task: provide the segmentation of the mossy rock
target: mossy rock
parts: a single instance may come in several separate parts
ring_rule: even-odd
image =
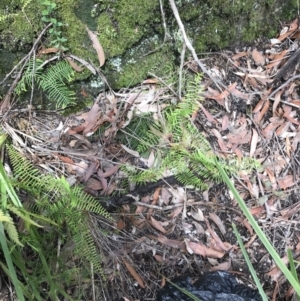
[[[163,45],[164,33],[161,18],[160,4],[158,0],[152,1],[137,0],[133,2],[128,0],[51,0],[58,4],[53,17],[64,23],[62,34],[67,40],[66,45],[71,53],[88,61],[92,61],[95,66],[100,66],[96,55],[85,29],[85,25],[99,34],[98,38],[105,52],[107,59],[103,71],[114,89],[135,85],[145,79],[150,71],[155,72],[159,76],[168,68],[178,63],[182,44],[182,38],[168,1],[163,0],[168,32],[173,38]],[[248,42],[260,36],[274,37],[278,30],[278,20],[289,20],[297,15],[297,0],[287,2],[282,0],[238,0],[233,2],[228,0],[205,1],[189,0],[177,0],[175,1],[189,37],[198,53],[213,50],[218,50],[233,44]],[[2,48],[12,51],[27,51],[44,26],[41,20],[42,14],[42,7],[39,0],[1,0],[0,5],[0,44]],[[50,45],[49,36],[42,39],[45,47]],[[159,50],[148,55],[146,54],[158,48]],[[87,77],[86,72],[81,78]]]

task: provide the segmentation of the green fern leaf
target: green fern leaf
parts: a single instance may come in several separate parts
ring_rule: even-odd
[[[4,222],[3,225],[7,233],[9,238],[14,242],[20,246],[22,246],[24,245],[20,242],[18,233],[16,228],[11,218],[7,213],[6,216],[10,218],[10,222]]]

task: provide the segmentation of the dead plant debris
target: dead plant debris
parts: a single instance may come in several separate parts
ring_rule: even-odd
[[[238,160],[245,156],[251,157],[262,163],[262,169],[256,173],[242,174],[233,180],[236,187],[283,259],[287,263],[286,248],[292,248],[296,260],[300,255],[299,198],[299,150],[300,126],[299,113],[300,101],[299,74],[300,52],[299,41],[300,33],[298,18],[285,26],[277,37],[265,43],[259,41],[252,46],[203,55],[205,67],[211,74],[203,78],[203,101],[194,121],[200,131],[204,133],[218,156],[226,158],[230,154],[234,154]],[[95,216],[91,217],[95,239],[105,255],[104,272],[107,276],[109,300],[154,300],[157,292],[164,283],[163,275],[169,278],[187,273],[195,277],[203,271],[225,270],[237,273],[249,283],[248,270],[231,227],[232,221],[237,224],[247,250],[268,296],[273,300],[285,300],[287,294],[292,297],[292,290],[265,250],[224,185],[211,183],[208,191],[200,192],[178,186],[161,185],[144,196],[132,206],[124,204],[118,213],[112,213],[116,221],[115,225],[106,225],[108,229],[114,228],[114,234],[107,238],[99,228],[97,223],[104,223]],[[66,175],[70,182],[73,178],[85,185],[87,191],[95,196],[110,195],[118,188],[118,182],[122,175],[120,164],[140,158],[138,153],[118,143],[116,137],[131,121],[134,114],[152,112],[154,118],[159,118],[160,111],[169,105],[164,99],[171,97],[167,88],[158,85],[159,80],[152,78],[144,81],[141,86],[116,93],[100,94],[90,110],[64,118],[55,112],[42,113],[32,110],[10,110],[3,115],[2,126],[12,138],[16,148],[41,169]],[[197,65],[193,60],[185,65],[190,72],[199,72]],[[94,135],[102,124],[108,125],[104,133]],[[220,90],[211,79],[211,75],[224,85]],[[147,167],[154,163],[151,155],[143,162]],[[101,65],[105,56],[98,52]],[[87,139],[93,135],[94,139]]]

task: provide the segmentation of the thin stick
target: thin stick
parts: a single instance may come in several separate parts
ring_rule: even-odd
[[[186,45],[184,42],[182,49],[181,56],[181,60],[179,72],[179,83],[178,94],[180,99],[181,99],[182,85],[182,75],[184,63],[185,53],[186,49]]]
[[[97,300],[96,299],[95,294],[95,287],[94,274],[93,263],[91,263],[91,269],[92,283],[92,291],[93,301]]]
[[[141,56],[142,57],[144,57],[156,52],[162,48],[168,39],[169,40],[171,38],[170,34],[168,32],[166,22],[165,14],[164,12],[162,0],[158,0],[160,1],[160,7],[162,19],[164,31],[164,38],[163,42],[160,46]]]
[[[169,0],[174,15],[177,21],[179,27],[182,33],[184,40],[185,43],[187,47],[190,51],[191,52],[194,59],[197,63],[203,72],[209,76],[219,89],[220,89],[219,85],[220,83],[223,87],[224,85],[211,76],[206,68],[200,61],[197,55],[195,50],[191,44],[189,39],[188,38],[184,28],[184,26],[180,18],[179,13],[175,4],[174,0]]]
[[[280,90],[289,84],[290,82],[295,80],[296,79],[300,78],[300,75],[296,75],[292,77],[276,89],[268,96],[268,100],[269,99],[273,96]]]

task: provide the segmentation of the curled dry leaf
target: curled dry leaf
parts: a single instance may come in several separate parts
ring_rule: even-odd
[[[248,220],[246,219],[244,219],[243,222],[244,226],[246,227],[249,232],[252,237],[253,235],[253,229]]]
[[[245,248],[249,248],[255,240],[256,240],[257,236],[255,233],[254,236],[253,234],[249,241],[245,244],[244,245]]]
[[[202,211],[199,207],[197,211],[192,209],[189,214],[190,215],[197,221],[204,221],[204,216]]]

